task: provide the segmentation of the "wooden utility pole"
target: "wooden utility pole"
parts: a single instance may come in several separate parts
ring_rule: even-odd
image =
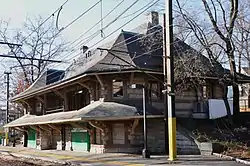
[[[165,54],[163,62],[164,68],[164,81],[165,91],[164,89],[165,95],[165,106],[167,107],[168,113],[168,120],[169,148],[169,160],[173,161],[174,160],[175,160],[177,155],[176,140],[176,126],[175,105],[175,98],[174,71],[174,67],[173,46],[173,27],[172,6],[172,0],[165,0],[165,16],[164,29],[166,29],[165,33],[164,34],[164,40],[165,45],[164,52]],[[165,114],[166,116],[166,111]]]
[[[4,72],[5,75],[6,73],[7,79],[6,77],[6,82],[5,82],[7,85],[7,94],[6,109],[6,119],[5,123],[6,125],[9,121],[9,75],[12,73],[10,72]],[[5,129],[5,139],[6,143],[4,144],[8,145],[9,143],[9,137],[8,139],[9,133],[9,129],[7,129],[9,128]]]
[[[12,73],[10,72],[4,72],[5,75],[6,73],[6,82],[5,82],[7,85],[7,95],[6,110],[6,125],[9,121],[9,78],[10,80],[9,75]]]

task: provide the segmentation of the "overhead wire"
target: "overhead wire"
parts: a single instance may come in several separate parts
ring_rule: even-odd
[[[37,30],[43,25],[52,17],[59,11],[61,10],[61,8],[70,0],[66,0],[61,6],[60,4],[60,7],[55,10],[50,16],[49,14],[49,18],[48,16],[41,24],[39,24],[37,28],[36,28],[32,31],[25,37],[24,36],[24,40],[23,38],[20,43],[22,43],[26,40]],[[4,58],[2,58],[1,62],[2,62]]]
[[[162,47],[159,47],[159,48],[152,50],[149,51],[142,54],[139,54],[135,57],[133,58],[138,58],[144,55],[146,55],[152,52],[162,49]],[[147,37],[152,34],[159,31],[163,30],[164,29],[159,29],[161,30],[158,30],[149,34],[142,36],[142,37],[132,41],[128,43],[125,44],[128,44],[132,42],[134,42],[143,38]],[[113,47],[114,47],[120,44],[121,43],[126,42],[126,41],[131,39],[132,38],[136,36],[132,36],[132,37],[120,42],[120,43],[115,44]],[[174,42],[170,44],[173,45],[179,42],[177,41]],[[138,34],[136,35],[140,35],[142,34]],[[79,64],[82,62],[77,63]],[[153,26],[152,28],[154,28]],[[112,51],[111,49],[110,51]]]
[[[102,41],[113,34],[117,31],[122,27],[126,25],[132,21],[133,20],[130,20],[124,24],[117,29],[107,36],[106,35],[104,39],[103,37],[100,41]],[[125,9],[122,13],[109,23],[108,26],[109,26],[116,21],[113,21],[118,19],[116,18],[118,18],[128,10],[131,6],[135,4],[136,3],[132,3],[129,7]],[[93,40],[93,38],[99,34],[99,31],[96,31],[95,33],[90,36],[90,39]],[[145,5],[142,9],[143,9],[152,3],[150,1],[149,3]],[[86,44],[86,40],[85,43],[80,43],[80,46]],[[70,55],[68,54],[65,55],[65,56],[62,57],[67,57]],[[77,55],[73,56],[75,57],[79,55],[78,53]],[[139,14],[140,16],[144,11]],[[153,6],[155,3],[150,6],[149,7]],[[133,18],[135,19],[137,17],[139,17],[137,16],[135,17]],[[80,49],[80,47],[76,48],[79,49]],[[74,51],[70,53],[76,52]],[[89,42],[91,40],[88,40],[88,41]],[[160,0],[156,1],[158,2]],[[89,50],[91,48],[90,46]],[[135,2],[137,2],[136,0]],[[107,27],[106,25],[105,27]]]
[[[74,49],[78,49],[83,45],[84,45],[92,40],[96,37],[101,33],[100,30],[98,30],[92,34],[91,35],[86,38],[88,39],[83,39],[77,43],[74,47]],[[102,33],[103,31],[104,30],[111,25],[116,21],[133,6],[140,0],[137,0],[135,1],[123,11],[111,21],[104,27],[102,29]],[[119,6],[123,1],[121,1],[111,12]],[[85,33],[83,34],[88,34],[86,33],[92,30],[93,29],[90,29]],[[106,16],[110,14],[109,12]],[[107,37],[103,37],[104,39]]]
[[[116,9],[126,0],[121,0],[114,8],[107,13],[104,17],[91,27],[85,32],[78,37],[73,41],[68,44],[67,46],[68,46],[72,45],[80,39],[87,34],[102,21],[107,17]],[[75,44],[77,45],[74,45],[72,50],[74,50],[76,46],[78,46],[79,43]],[[67,53],[68,56],[70,54],[74,51],[69,52],[71,53]]]
[[[100,0],[97,2],[85,11],[72,21],[59,31],[53,36],[49,39],[47,40],[50,40],[54,37],[56,36],[64,30],[68,28],[69,27],[83,16],[92,9],[99,3],[100,3],[101,0]],[[51,56],[54,56],[52,55],[57,53],[55,51]],[[69,0],[65,1],[67,2]],[[60,9],[61,8],[57,9],[60,10]],[[48,20],[47,18],[46,20]]]
[[[97,1],[94,5],[93,5],[85,11],[72,21],[70,23],[66,25],[67,26],[62,29],[62,30],[66,29],[78,20],[88,12],[100,3],[102,0]]]
[[[61,8],[70,0],[66,0],[62,5],[59,5],[61,6],[57,9],[48,17],[34,30],[30,33],[29,32],[29,36],[28,34],[24,39],[22,39],[21,43],[23,43],[26,39],[27,41],[28,36],[29,37],[38,29],[44,24],[52,17],[59,11],[61,10]]]
[[[144,12],[158,2],[160,0],[157,0],[157,1],[151,4],[151,2],[146,5],[147,6],[149,6],[137,15],[131,19],[121,26],[115,30],[111,32],[108,36],[105,36],[105,38],[100,40],[101,41],[96,42],[99,43],[105,39],[113,34],[117,31],[122,27],[126,25],[132,21]],[[95,44],[96,45],[92,45],[89,49],[93,48],[93,46],[97,45]],[[79,55],[80,53],[76,55],[75,56],[75,57]]]
[[[96,44],[98,44],[108,37],[112,35],[121,28],[129,23],[139,16],[143,13],[148,9],[157,3],[160,0],[157,0],[157,1],[153,3],[151,2],[147,3],[147,4],[138,10],[142,11],[140,10],[145,9],[136,16],[121,26],[115,30],[110,34],[104,38],[102,39],[97,43]],[[98,35],[100,31],[96,31],[95,33],[88,37],[89,39],[86,43],[86,41],[83,43],[78,42],[77,47],[78,47],[76,51],[79,49],[80,49],[80,46],[84,45],[88,42],[89,42],[94,39]],[[138,0],[132,3],[128,8],[127,8],[118,16],[107,25],[109,26],[113,23],[120,17],[130,8],[135,4],[135,2],[138,2]],[[65,57],[70,56],[69,54],[66,54]],[[73,57],[71,58],[73,58],[79,55],[80,53],[78,54]],[[89,47],[90,48],[92,48],[95,44]],[[75,52],[75,51],[72,51],[71,54]],[[105,27],[107,27],[106,25]]]
[[[56,36],[58,35],[63,31],[69,27],[83,16],[92,9],[99,3],[100,3],[101,0],[100,0],[97,2],[85,11],[79,15],[79,16],[69,23],[63,28],[54,35],[48,39],[48,41],[52,39]],[[58,52],[55,52],[50,55],[52,56]]]
[[[114,31],[107,36],[106,36],[106,38],[109,37],[110,35],[113,34],[114,32],[120,29],[120,28],[126,25],[125,25],[135,19],[135,17],[138,17],[138,15],[137,16],[135,16],[134,18],[128,21],[129,21],[122,25],[121,27],[120,27]],[[149,6],[149,7],[146,8],[146,10],[158,2],[159,0],[158,0]],[[78,54],[77,55],[75,55],[75,57],[81,54],[81,53]],[[102,39],[99,42],[105,39]],[[141,15],[145,10],[143,12],[141,12]],[[141,35],[141,34],[138,34],[138,35]],[[154,27],[152,27],[153,29]],[[123,40],[122,42],[124,42]],[[92,46],[90,48],[92,48]],[[151,32],[154,33],[154,32]],[[171,43],[174,44],[174,43]],[[150,35],[148,34],[148,35]],[[147,4],[148,5],[148,4]],[[128,39],[129,40],[129,39]],[[94,46],[94,45],[93,45]],[[145,53],[144,54],[145,54]]]
[[[160,49],[163,47],[159,47],[161,48],[158,48],[154,50],[152,50],[148,52],[141,54],[141,56],[149,53]],[[172,44],[174,44],[173,42]],[[130,19],[130,21],[131,21],[131,20]],[[124,41],[123,40],[123,42],[124,42]]]

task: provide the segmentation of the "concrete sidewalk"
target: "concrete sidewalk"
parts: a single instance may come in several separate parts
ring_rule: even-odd
[[[48,161],[60,163],[62,166],[67,164],[72,165],[89,165],[118,166],[122,165],[131,166],[156,165],[158,166],[163,165],[168,165],[170,164],[183,166],[184,165],[205,165],[203,166],[214,165],[237,166],[237,165],[241,166],[242,164],[237,163],[234,161],[227,160],[215,157],[216,156],[178,156],[178,160],[173,162],[168,161],[166,156],[153,156],[149,159],[144,159],[139,155],[124,154],[118,153],[95,154],[80,152],[65,151],[47,150],[39,150],[21,147],[8,147],[0,146],[0,153],[3,155],[9,155],[18,157],[38,159]]]

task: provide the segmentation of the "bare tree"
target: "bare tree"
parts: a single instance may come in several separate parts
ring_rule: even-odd
[[[10,38],[8,26],[6,26],[0,30],[0,35],[4,41],[9,42],[13,42],[22,44],[22,47],[14,47],[10,46],[11,52],[15,57],[25,57],[31,59],[24,59],[16,58],[18,63],[15,66],[20,75],[20,68],[26,85],[31,85],[40,75],[46,68],[50,63],[42,60],[47,60],[58,58],[62,53],[66,51],[66,43],[61,37],[59,32],[54,24],[53,20],[43,23],[43,17],[38,17],[33,19],[29,18],[26,21],[22,29],[15,30],[15,35],[12,35],[12,38]],[[41,59],[41,60],[35,60],[32,58]]]
[[[202,20],[193,20],[193,16],[183,8],[178,0],[176,0],[177,4],[177,9],[185,22],[187,23],[188,27],[192,32],[192,33],[199,42],[205,51],[212,64],[216,65],[217,64],[221,63],[221,59],[225,59],[225,56],[230,67],[230,74],[233,90],[234,97],[233,98],[234,113],[239,112],[239,90],[237,82],[236,63],[235,64],[236,59],[235,52],[236,52],[235,43],[233,37],[235,27],[235,23],[238,17],[238,0],[224,1],[224,2],[217,0],[205,1],[207,0],[202,0],[202,6],[204,7]]]
[[[239,10],[239,15],[235,25],[235,32],[233,38],[235,42],[236,53],[238,54],[238,69],[240,74],[241,72],[241,67],[244,66],[250,67],[250,50],[249,45],[250,47],[250,40],[249,42],[250,36],[250,13],[249,8],[250,10],[250,3],[247,1],[243,1],[245,2],[241,2]],[[244,63],[245,61],[245,65]]]

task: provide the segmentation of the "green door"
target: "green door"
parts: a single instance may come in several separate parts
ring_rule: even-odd
[[[74,151],[89,151],[90,149],[90,140],[89,135],[87,131],[83,131],[79,132],[80,131],[73,131],[72,129],[72,147]]]
[[[29,129],[28,132],[28,147],[32,148],[36,148],[36,131],[32,129]]]

